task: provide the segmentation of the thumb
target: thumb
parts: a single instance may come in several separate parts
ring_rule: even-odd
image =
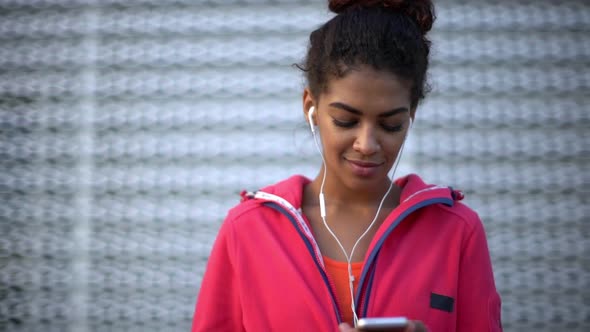
[[[410,321],[406,330],[406,332],[428,332],[428,330],[422,322],[414,321]]]
[[[347,323],[341,323],[339,326],[339,331],[342,332],[348,332],[355,331],[353,327],[352,327]]]

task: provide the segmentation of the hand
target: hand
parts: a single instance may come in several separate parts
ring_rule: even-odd
[[[409,322],[408,326],[404,332],[428,332],[428,330],[422,322],[418,321],[409,321]],[[352,327],[348,324],[347,323],[343,323],[339,325],[339,328],[340,332],[359,332],[361,331]]]

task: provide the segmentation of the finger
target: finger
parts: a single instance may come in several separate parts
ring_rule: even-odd
[[[413,322],[414,324],[414,332],[427,332],[427,328],[425,326],[422,322]]]
[[[351,332],[356,330],[348,324],[346,323],[341,323],[339,326],[339,330],[342,332]]]

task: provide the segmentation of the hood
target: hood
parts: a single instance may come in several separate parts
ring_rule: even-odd
[[[436,191],[440,195],[439,190],[444,190],[448,196],[452,196],[453,201],[463,199],[463,195],[460,191],[452,190],[452,188],[434,185],[425,183],[417,174],[410,174],[394,180],[395,184],[402,188],[400,199],[400,204],[409,200],[423,193],[427,192]],[[294,175],[286,179],[275,184],[264,187],[261,191],[278,196],[289,202],[293,207],[300,208],[303,200],[303,187],[312,181],[303,175]],[[243,201],[251,197],[250,193],[243,191],[241,194]]]

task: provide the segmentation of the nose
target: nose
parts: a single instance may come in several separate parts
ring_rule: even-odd
[[[358,130],[359,132],[356,138],[353,146],[354,150],[364,155],[369,156],[379,151],[380,145],[375,128],[373,128],[370,126],[364,126]]]

